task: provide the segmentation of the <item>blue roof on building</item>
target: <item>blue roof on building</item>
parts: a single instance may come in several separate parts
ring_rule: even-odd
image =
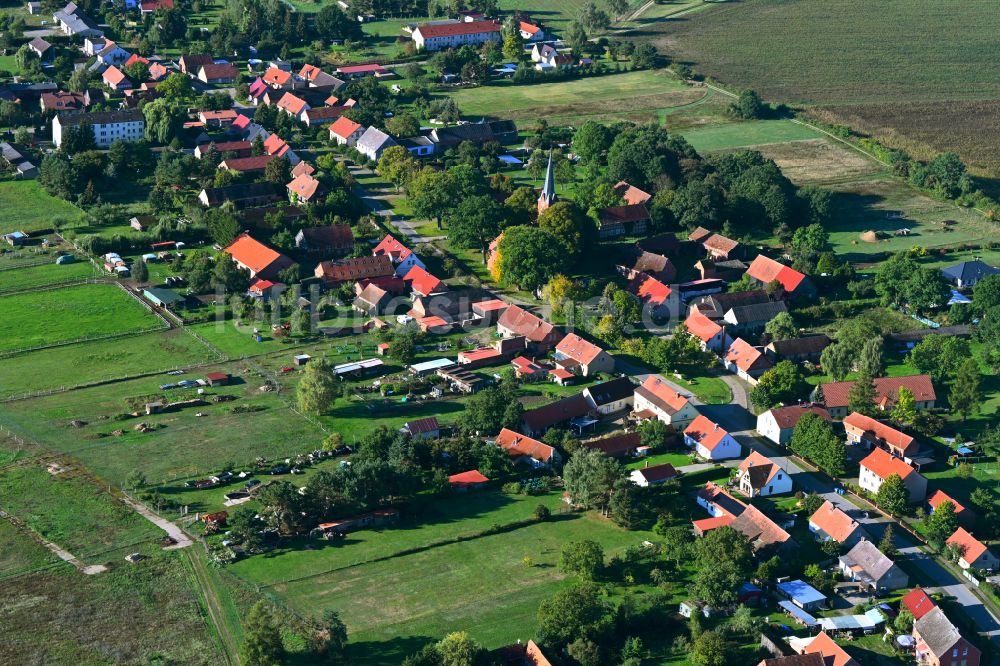
[[[777,587],[783,594],[803,605],[824,601],[827,597],[809,584],[801,580],[795,580],[777,584]]]
[[[813,616],[786,600],[783,600],[778,603],[780,607],[808,627],[816,626],[817,622]]]

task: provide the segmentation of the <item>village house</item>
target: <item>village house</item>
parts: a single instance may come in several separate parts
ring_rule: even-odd
[[[480,488],[491,480],[482,474],[477,469],[468,471],[448,476],[448,482],[450,487],[457,492],[465,492]]]
[[[394,139],[384,132],[372,126],[366,129],[357,140],[354,146],[355,149],[369,160],[374,162],[378,162],[385,150],[398,144]]]
[[[684,323],[688,333],[699,340],[702,350],[718,353],[732,344],[732,340],[721,326],[696,310],[692,310]]]
[[[354,147],[365,131],[364,127],[344,116],[340,116],[336,121],[332,123],[329,129],[330,139],[334,141],[339,145],[345,145],[349,147]]]
[[[441,429],[436,417],[432,416],[404,423],[401,430],[414,439],[435,439],[439,437]]]
[[[627,235],[635,235],[644,234],[650,222],[650,215],[644,204],[635,204],[633,205],[615,206],[603,208],[598,211],[599,235],[600,239],[612,239]]]
[[[198,119],[208,127],[225,127],[230,125],[237,119],[238,115],[235,110],[229,109],[216,111],[214,110],[201,110],[198,114]]]
[[[803,647],[803,654],[808,655],[816,654],[821,656],[825,666],[860,666],[859,662],[849,655],[843,648],[836,644],[832,638],[825,632],[822,632],[813,638]]]
[[[747,291],[724,293],[714,293],[690,298],[690,311],[696,311],[721,324],[724,316],[730,310],[738,307],[771,302],[771,299],[764,290]]]
[[[595,424],[596,420],[588,418],[591,411],[590,404],[582,394],[578,393],[541,407],[527,410],[522,414],[522,429],[527,433],[533,436],[541,436],[550,428],[558,426],[574,426],[579,433],[585,428]]]
[[[815,287],[812,283],[804,274],[763,255],[757,255],[745,273],[765,287],[773,282],[777,282],[780,286],[781,293],[792,298],[813,298],[817,292]]]
[[[909,503],[919,503],[923,501],[926,495],[927,487],[927,479],[920,474],[912,467],[901,459],[893,456],[882,448],[876,448],[860,462],[859,487],[875,495],[884,481],[891,475],[896,474],[903,480],[904,484],[909,491]]]
[[[278,201],[282,199],[274,185],[266,182],[260,183],[244,183],[217,188],[204,188],[197,197],[204,207],[214,207],[230,201],[238,209],[249,207],[263,206]]]
[[[730,494],[721,486],[709,481],[697,493],[696,500],[699,506],[706,510],[712,518],[719,518],[728,517],[730,521],[741,514],[745,509],[747,505]],[[695,521],[696,528],[699,521]]]
[[[660,320],[669,318],[673,312],[680,308],[675,308],[676,300],[671,298],[673,292],[670,287],[654,277],[640,272],[627,286],[627,291],[639,300],[645,313],[654,319]]]
[[[426,269],[426,265],[421,261],[417,255],[391,235],[387,234],[372,251],[373,256],[387,256],[395,267],[396,276],[403,277],[415,266]]]
[[[515,375],[521,382],[532,382],[543,381],[548,375],[548,369],[540,365],[533,360],[523,356],[519,356],[512,359],[511,363],[514,368]]]
[[[350,253],[354,246],[354,237],[350,224],[340,223],[316,227],[303,227],[295,236],[295,247],[309,254],[316,254],[340,256]]]
[[[740,514],[732,519],[728,526],[741,533],[749,540],[754,553],[759,561],[764,561],[777,554],[797,548],[797,544],[786,530],[754,506],[748,504]]]
[[[742,494],[750,498],[761,497],[790,493],[792,489],[792,481],[790,475],[775,462],[756,451],[752,451],[739,465],[736,480],[737,486]]]
[[[650,375],[641,386],[635,388],[634,392],[633,413],[634,417],[641,420],[656,418],[667,425],[671,425],[678,430],[686,428],[699,416],[697,411],[687,396],[681,394],[656,375]]]
[[[361,279],[394,276],[393,265],[387,256],[375,256],[373,257],[359,257],[319,262],[314,272],[315,277],[323,281],[324,285],[329,287],[348,282],[354,282]]]
[[[988,276],[1000,274],[1000,269],[990,265],[977,258],[971,261],[964,262],[941,269],[942,274],[946,280],[953,284],[960,289],[967,289],[975,286],[979,281]]]
[[[838,566],[842,574],[847,580],[859,583],[866,590],[881,593],[906,587],[908,582],[908,576],[870,540],[861,540],[847,553],[839,557]]]
[[[306,173],[302,173],[289,182],[286,186],[289,198],[292,204],[307,204],[319,200],[322,196],[326,194],[326,189],[320,181],[314,177]]]
[[[279,273],[285,269],[294,265],[294,261],[251,237],[245,232],[224,249],[224,253],[229,254],[238,267],[249,270],[251,276],[271,280],[277,278]]]
[[[34,37],[28,44],[29,50],[37,56],[43,63],[48,62],[51,60],[53,52],[52,45],[41,37]]]
[[[689,241],[701,245],[709,257],[719,260],[727,260],[741,257],[743,253],[742,247],[739,242],[717,233],[708,230],[702,227],[697,227],[688,237]]]
[[[582,447],[599,451],[605,455],[615,458],[627,458],[635,456],[637,450],[641,444],[641,433],[635,432],[619,432],[602,438],[581,442]]]
[[[276,134],[272,134],[268,135],[264,133],[265,138],[263,144],[265,152],[269,155],[286,158],[293,167],[301,161],[297,155],[283,139]]]
[[[424,268],[415,264],[403,277],[404,282],[408,284],[411,291],[414,296],[422,296],[427,297],[433,295],[440,294],[448,290],[448,287],[439,279],[431,274]]]
[[[102,74],[102,83],[114,91],[120,92],[132,88],[132,83],[118,67],[114,66],[109,66]]]
[[[683,431],[684,441],[687,446],[694,449],[701,458],[712,460],[719,460],[735,458],[741,456],[741,446],[737,440],[723,428],[700,413]]]
[[[429,23],[418,25],[411,34],[414,44],[418,50],[429,51],[435,51],[447,48],[458,48],[466,44],[477,45],[490,41],[500,41],[501,25],[495,21],[474,21],[472,22],[440,23]]]
[[[563,337],[556,346],[553,356],[557,366],[571,372],[581,374],[585,377],[600,373],[611,373],[615,367],[615,358],[598,346],[586,340],[573,332]]]
[[[230,142],[217,142],[204,143],[197,145],[194,152],[195,158],[202,159],[210,150],[214,150],[218,155],[231,155],[238,158],[250,157],[252,153],[252,143],[249,141],[232,141]]]
[[[279,110],[297,119],[302,112],[310,108],[309,104],[303,99],[290,92],[285,92],[275,105]]]
[[[198,70],[197,77],[202,83],[215,85],[218,84],[232,84],[238,79],[239,73],[237,67],[227,63],[214,64],[216,63],[202,65]]]
[[[312,127],[332,122],[343,116],[344,113],[353,107],[342,106],[328,107],[308,107],[299,113],[298,119]]]
[[[884,411],[891,411],[898,398],[900,388],[906,388],[914,394],[914,404],[916,409],[921,410],[934,408],[936,404],[936,394],[930,376],[925,374],[899,377],[889,377],[877,378],[873,380],[876,394],[875,401],[877,407]],[[822,383],[818,385],[818,391],[822,398],[823,403],[834,418],[843,418],[848,414],[849,394],[855,381],[841,381],[843,382]]]
[[[1000,561],[988,548],[983,542],[977,539],[969,532],[960,526],[946,541],[946,545],[955,546],[961,554],[958,559],[959,566],[963,569],[973,569],[992,572],[1000,567]]]
[[[920,587],[916,587],[901,598],[900,603],[902,608],[909,610],[914,620],[918,620],[932,610],[937,607],[933,600]]]
[[[629,377],[619,377],[614,379],[590,386],[583,389],[583,395],[596,413],[605,416],[623,411],[631,407],[633,403],[635,386]]]
[[[515,462],[523,462],[535,468],[548,467],[561,461],[561,456],[556,449],[539,441],[506,428],[504,427],[494,440],[495,445],[505,450]]]
[[[497,321],[497,331],[503,338],[523,337],[527,341],[528,349],[535,354],[545,354],[554,348],[562,338],[563,334],[557,330],[554,325],[544,320],[516,305],[510,305],[500,316]]]
[[[722,320],[728,331],[736,335],[759,334],[772,319],[779,314],[787,313],[787,307],[783,301],[777,301],[737,306],[730,309],[725,313]]]
[[[954,513],[960,524],[967,527],[971,526],[975,520],[973,512],[943,491],[938,489],[927,499],[927,510],[928,514],[933,514],[936,509],[944,502],[951,502],[954,508]]]
[[[57,114],[52,120],[52,137],[53,143],[57,148],[61,146],[64,132],[70,126],[89,126],[94,134],[96,147],[100,149],[107,149],[116,141],[134,142],[144,139],[145,120],[143,113],[137,109],[127,111]]]
[[[672,464],[668,463],[658,464],[659,465],[647,466],[630,471],[629,478],[632,482],[641,487],[647,487],[653,485],[659,485],[678,477],[679,473]]]
[[[832,344],[832,340],[827,335],[819,334],[806,336],[799,338],[772,341],[765,348],[766,353],[778,360],[789,360],[797,363],[806,361],[814,363],[818,363],[823,350]]]
[[[918,452],[919,446],[913,437],[867,416],[855,412],[847,416],[843,421],[848,444],[864,446],[868,449],[881,448],[900,458],[912,457]]]
[[[813,405],[792,405],[784,407],[770,409],[758,415],[756,429],[759,434],[773,442],[785,446],[791,440],[795,427],[800,419],[807,413],[813,413],[827,421],[832,420],[829,412],[821,406]]]
[[[640,189],[633,186],[625,181],[620,181],[614,187],[615,193],[619,195],[627,205],[646,204],[652,199],[652,195]]]
[[[196,76],[199,71],[203,66],[213,64],[213,59],[211,55],[205,54],[183,54],[177,62],[181,72],[190,76]]]
[[[544,40],[546,36],[546,34],[542,27],[529,21],[523,20],[524,19],[518,21],[518,29],[522,39],[527,43],[531,43]]]
[[[652,277],[664,283],[669,283],[676,279],[677,270],[669,258],[664,255],[646,251],[637,245],[627,249],[623,252],[616,265],[617,271],[627,279],[632,280],[644,274]]]
[[[723,364],[726,369],[734,373],[752,385],[756,385],[757,379],[773,366],[773,362],[767,357],[762,348],[754,347],[741,338],[737,338],[729,347],[723,359]]]
[[[695,268],[698,272],[701,279],[719,279],[729,282],[738,281],[746,271],[749,266],[739,259],[723,260],[702,259],[695,263]]]
[[[370,316],[380,315],[388,311],[389,306],[393,299],[392,294],[374,282],[371,282],[362,287],[352,304],[354,309]]]
[[[61,10],[53,13],[53,20],[60,30],[66,35],[83,38],[94,37],[102,37],[103,33],[99,28],[97,23],[89,16],[79,9],[75,3],[70,2]]]
[[[912,635],[916,642],[915,655],[918,662],[930,666],[979,666],[981,662],[981,651],[974,645],[962,636],[960,631],[951,622],[940,607],[935,606],[913,623]]]
[[[265,170],[268,163],[275,158],[266,155],[227,159],[222,161],[218,166],[219,169],[223,169],[230,170],[237,173],[243,173],[247,174],[254,173],[262,174]]]
[[[827,541],[832,540],[851,548],[863,539],[870,539],[869,535],[863,526],[827,499],[816,512],[809,517],[808,528],[821,541]]]

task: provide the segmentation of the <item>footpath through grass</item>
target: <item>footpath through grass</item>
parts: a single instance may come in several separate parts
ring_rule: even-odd
[[[0,352],[49,345],[89,337],[105,336],[163,326],[162,322],[138,302],[114,284],[85,284],[76,286],[10,295],[0,298],[0,307],[4,315],[0,319]]]

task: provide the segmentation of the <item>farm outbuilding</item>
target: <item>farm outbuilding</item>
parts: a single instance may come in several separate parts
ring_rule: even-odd
[[[228,373],[213,372],[206,375],[206,379],[210,387],[222,386],[228,384],[231,377]]]
[[[152,303],[158,307],[169,308],[183,305],[186,299],[172,290],[154,287],[143,290],[143,295]]]

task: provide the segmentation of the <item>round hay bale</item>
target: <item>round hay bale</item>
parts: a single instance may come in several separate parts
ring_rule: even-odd
[[[876,232],[871,230],[869,230],[860,234],[860,239],[865,242],[869,243],[873,243],[878,242],[879,238]]]

